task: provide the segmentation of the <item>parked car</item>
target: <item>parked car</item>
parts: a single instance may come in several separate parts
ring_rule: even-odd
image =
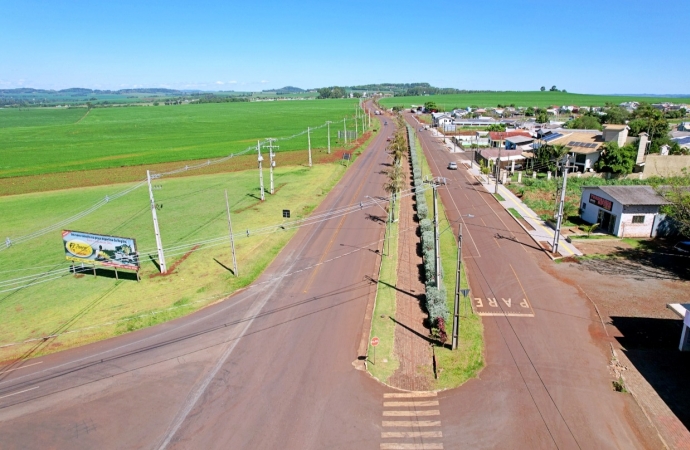
[[[690,241],[681,241],[676,244],[673,248],[674,250],[685,253],[690,253]]]
[[[448,167],[449,170],[457,170],[458,168],[457,163],[455,162],[449,162]]]
[[[385,140],[388,142],[392,141],[391,140],[391,137],[389,137]]]
[[[384,126],[387,126],[387,121],[384,121]]]

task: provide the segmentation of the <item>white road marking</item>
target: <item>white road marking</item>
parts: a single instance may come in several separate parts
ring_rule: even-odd
[[[40,364],[44,361],[39,361],[41,362],[37,362],[30,364],[26,365],[16,368],[11,369],[1,372],[0,371],[0,375],[7,373],[25,368],[36,365]]]
[[[380,443],[380,450],[441,450],[444,448],[442,443],[428,443],[410,444],[388,443]]]
[[[384,398],[408,398],[429,397],[436,397],[438,393],[434,392],[412,392],[408,393],[384,393]]]
[[[396,416],[405,417],[426,416],[433,416],[440,415],[440,410],[423,410],[421,411],[383,411],[383,416]]]
[[[404,431],[400,432],[381,432],[381,438],[437,438],[443,438],[441,431]]]
[[[383,421],[382,424],[383,427],[430,427],[441,426],[441,421]]]
[[[411,406],[416,407],[439,406],[439,401],[414,401],[406,402],[400,401],[402,402],[384,402],[383,407],[407,407]]]
[[[1,399],[16,395],[30,391],[34,390],[39,388],[41,386],[36,386],[31,388],[16,392],[2,396],[0,396],[0,400]]]

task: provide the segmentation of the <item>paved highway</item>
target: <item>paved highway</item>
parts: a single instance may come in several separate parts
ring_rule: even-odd
[[[485,313],[518,311],[516,316],[485,316],[487,366],[478,378],[455,390],[438,393],[415,394],[395,392],[357,369],[361,338],[367,329],[367,308],[376,289],[367,278],[377,273],[384,226],[366,216],[381,214],[376,206],[301,229],[253,287],[187,317],[105,341],[26,362],[23,366],[0,369],[0,448],[128,448],[320,449],[559,448],[651,448],[657,446],[636,430],[640,418],[630,397],[612,392],[607,366],[607,344],[602,341],[598,320],[575,287],[561,284],[548,274],[549,261],[492,198],[478,190],[462,169],[451,173],[443,169],[451,157],[422,132],[421,136],[435,174],[449,177],[451,184],[440,192],[454,225],[467,212],[476,217],[465,220],[465,254],[474,295]],[[382,195],[385,139],[393,132],[392,119],[378,136],[314,213],[357,204],[368,196]]]
[[[455,448],[557,448],[561,449],[656,448],[661,444],[652,437],[642,435],[641,430],[648,431],[641,412],[630,396],[613,392],[608,365],[611,355],[600,321],[588,300],[576,286],[564,284],[549,274],[550,260],[529,236],[499,204],[459,163],[460,170],[447,170],[448,162],[468,158],[451,153],[427,130],[418,133],[434,176],[448,177],[448,186],[438,189],[454,233],[463,225],[463,255],[468,270],[474,308],[484,316],[487,367],[481,373],[479,379],[472,380],[459,389],[441,394],[444,440],[455,443]],[[406,119],[416,130],[421,126],[408,114]]]

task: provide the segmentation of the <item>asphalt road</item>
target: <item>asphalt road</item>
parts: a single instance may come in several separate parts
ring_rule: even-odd
[[[301,228],[253,287],[190,316],[103,342],[28,361],[22,366],[0,369],[0,448],[244,448],[261,449],[379,448],[383,387],[351,364],[357,359],[366,306],[376,289],[367,276],[376,275],[384,225],[368,216],[386,215],[377,205],[359,210],[359,201],[367,202],[366,196],[382,196],[383,174],[379,174],[388,160],[384,147],[394,127],[389,122],[313,214],[317,214],[349,205],[357,205],[356,212]]]
[[[456,448],[557,448],[561,449],[658,448],[660,444],[650,430],[632,396],[613,392],[608,365],[611,355],[600,321],[588,300],[576,287],[559,281],[545,271],[552,262],[500,204],[459,164],[460,170],[447,170],[448,162],[468,158],[463,154],[452,154],[427,130],[418,133],[433,174],[448,178],[448,185],[438,189],[454,233],[458,234],[460,223],[463,229],[463,257],[468,270],[474,308],[484,315],[487,366],[478,379],[472,380],[459,389],[440,394],[444,424],[444,441],[456,443]],[[416,130],[421,127],[409,114],[407,120]],[[581,284],[588,283],[584,273]]]
[[[478,189],[462,170],[450,173],[442,169],[453,156],[438,149],[428,136],[421,133],[434,173],[448,177],[451,183],[440,191],[456,233],[458,221],[464,220],[465,255],[475,296],[483,301],[482,310],[516,311],[517,316],[488,316],[484,317],[487,368],[459,389],[417,397],[394,392],[355,367],[366,322],[365,316],[376,287],[368,280],[377,273],[384,226],[369,216],[384,215],[376,206],[301,228],[253,287],[189,316],[103,342],[28,361],[22,366],[0,368],[0,449],[29,448],[144,448],[304,449],[503,448],[654,448],[658,443],[647,438],[632,398],[612,392],[606,343],[602,341],[599,321],[576,288],[556,281],[544,269],[550,262],[492,198]],[[365,201],[366,197],[382,195],[385,139],[393,132],[393,120],[388,125],[313,214]],[[459,217],[471,212],[473,219]]]

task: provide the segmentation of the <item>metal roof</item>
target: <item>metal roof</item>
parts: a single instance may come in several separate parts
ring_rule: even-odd
[[[582,189],[598,189],[607,194],[619,203],[626,206],[633,205],[662,205],[670,203],[655,191],[651,186],[643,185],[631,186],[583,186]]]

